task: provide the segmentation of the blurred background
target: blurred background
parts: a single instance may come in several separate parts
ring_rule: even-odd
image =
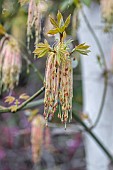
[[[74,53],[76,58],[73,62],[73,108],[80,119],[86,123],[89,128],[94,126],[94,130],[90,130],[95,133],[112,156],[113,150],[113,131],[112,118],[113,106],[112,102],[113,94],[113,48],[113,30],[112,26],[113,20],[113,0],[93,0],[44,0],[37,1],[38,5],[38,20],[37,22],[38,32],[34,26],[32,26],[32,34],[30,39],[28,35],[28,16],[31,14],[28,12],[30,0],[0,0],[0,22],[4,27],[7,33],[12,35],[18,42],[21,50],[22,62],[22,70],[19,79],[18,85],[11,91],[2,91],[0,95],[0,105],[5,106],[9,106],[5,101],[5,97],[11,94],[13,96],[17,99],[19,98],[20,94],[25,93],[29,96],[31,96],[39,89],[43,86],[43,78],[45,73],[46,57],[39,59],[35,58],[33,52],[35,48],[35,41],[42,42],[46,39],[52,46],[56,37],[47,35],[48,30],[52,27],[49,21],[49,15],[51,15],[54,19],[59,9],[65,20],[70,13],[71,15],[71,22],[67,30],[67,39],[73,39],[70,48],[71,50],[80,43],[88,43],[91,47],[89,56],[80,56]],[[28,109],[18,112],[14,114],[10,113],[0,113],[0,170],[87,170],[108,170],[109,168],[113,169],[111,160],[98,146],[95,141],[85,133],[83,128],[73,116],[72,123],[67,124],[67,130],[64,129],[64,124],[61,124],[57,116],[49,122],[48,127],[44,127],[43,108],[43,101],[44,93],[42,93]],[[0,35],[1,40],[3,35]]]

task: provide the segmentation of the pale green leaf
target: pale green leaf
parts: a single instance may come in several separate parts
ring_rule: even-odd
[[[25,93],[24,93],[20,95],[19,98],[20,99],[26,100],[30,97]]]
[[[10,104],[14,102],[15,98],[16,97],[11,96],[7,96],[6,98],[5,96],[5,103],[6,103]]]
[[[52,25],[56,28],[58,28],[59,27],[56,21],[51,17],[50,16],[50,21]]]
[[[44,56],[48,53],[48,50],[46,49],[42,51],[38,56],[38,58],[40,58]]]
[[[59,31],[57,27],[56,29],[50,30],[49,30],[48,34],[54,35],[55,34],[59,33]]]
[[[14,105],[10,107],[11,111],[12,112],[16,112],[18,107],[17,105]]]
[[[58,11],[57,16],[58,25],[60,26],[61,22],[62,22],[63,18],[62,14]]]
[[[71,17],[71,13],[67,18],[64,24],[65,28],[67,28],[70,22]]]
[[[80,44],[73,49],[72,53],[75,51],[80,52],[78,53],[85,55],[89,55],[87,54],[91,51],[87,49],[91,46],[86,45],[86,43],[81,43],[83,44]]]

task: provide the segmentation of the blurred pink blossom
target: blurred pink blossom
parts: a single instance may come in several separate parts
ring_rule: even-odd
[[[9,35],[6,35],[1,39],[0,44],[0,82],[1,80],[0,88],[3,88],[3,90],[11,89],[12,90],[16,84],[17,85],[18,85],[19,77],[19,75],[21,71],[21,54],[18,43],[13,37]]]

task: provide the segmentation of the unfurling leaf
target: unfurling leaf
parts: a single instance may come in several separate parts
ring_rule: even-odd
[[[19,98],[20,99],[26,100],[30,97],[25,93],[24,93],[20,95]]]
[[[3,26],[0,24],[0,34],[3,35],[6,33],[6,32]]]
[[[40,58],[46,55],[46,52],[47,54],[50,50],[50,46],[46,40],[44,41],[46,42],[37,44],[37,46],[35,50],[34,49],[34,54],[38,56],[38,58]]]
[[[73,49],[73,53],[75,51],[81,53],[79,54],[87,55],[89,55],[87,54],[91,51],[89,50],[88,50],[90,46],[89,46],[84,43],[80,44]]]
[[[71,13],[67,18],[64,25],[65,27],[66,29],[70,23]]]
[[[68,26],[70,22],[71,14],[68,16],[65,22],[66,23],[63,23],[63,19],[62,15],[58,10],[57,17],[57,21],[56,21],[51,17],[50,16],[50,21],[51,23],[54,27],[54,29],[49,31],[48,34],[52,34],[53,35],[58,33],[62,34]]]
[[[15,101],[15,97],[9,96],[8,95],[5,99],[5,103],[11,104],[12,103]]]
[[[17,105],[14,105],[10,107],[11,111],[12,112],[16,112],[18,107]]]
[[[57,15],[57,19],[59,27],[60,27],[61,22],[63,21],[63,17],[61,13],[58,11]]]
[[[51,17],[50,16],[50,21],[52,25],[56,28],[58,28],[59,27],[56,21]]]
[[[55,34],[59,33],[59,31],[57,27],[56,29],[50,30],[49,30],[48,34],[54,35]]]
[[[17,98],[14,103],[15,105],[19,105],[20,103],[20,102]]]

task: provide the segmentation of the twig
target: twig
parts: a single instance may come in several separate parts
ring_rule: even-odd
[[[96,124],[98,124],[101,117],[104,106],[106,96],[108,84],[108,76],[106,75],[104,79],[104,88],[102,98],[101,105],[99,111],[97,115],[96,121],[94,123],[91,128],[92,129],[98,125]]]
[[[96,34],[90,24],[83,10],[84,9],[81,9],[82,13],[82,15],[89,30],[93,36],[95,41],[96,41],[98,49],[99,49],[101,56],[103,60],[103,65],[104,63],[105,70],[107,70],[107,67],[105,58],[103,50],[99,41],[96,35]]]
[[[73,112],[73,116],[77,122],[81,124],[90,135],[96,142],[105,153],[111,161],[113,161],[113,157],[102,143],[97,137],[91,130],[91,129],[87,127],[87,126],[80,118],[75,112],[74,110]]]
[[[16,111],[14,112],[16,112],[22,109],[29,103],[33,100],[43,92],[45,88],[43,87],[33,95],[20,105],[18,106]],[[0,112],[1,113],[11,112],[14,113],[12,112],[10,107],[8,107],[1,109]]]
[[[25,59],[29,66],[31,66],[35,73],[37,73],[37,75],[40,79],[42,82],[44,80],[42,74],[40,72],[35,66],[28,58],[28,57],[25,56],[27,55],[23,55],[24,59]],[[21,45],[25,48],[26,52],[30,58],[31,54],[32,54],[30,50],[28,50],[25,44],[19,40],[18,42],[21,44],[19,45]]]
[[[102,58],[103,59],[103,63],[105,71],[104,78],[104,87],[103,92],[102,99],[99,111],[97,115],[98,115],[96,120],[94,124],[91,128],[92,128],[96,127],[101,117],[105,102],[106,95],[107,93],[108,79],[108,75],[106,69],[107,71],[107,67],[105,58],[103,50],[99,41],[96,35],[89,22],[83,10],[80,11],[82,11],[82,15],[89,30],[93,36],[99,50]]]
[[[43,79],[44,79],[41,73],[40,72],[30,60],[24,55],[23,57],[26,61],[28,64],[28,65],[32,67],[35,73],[37,73],[37,75],[43,83]]]

